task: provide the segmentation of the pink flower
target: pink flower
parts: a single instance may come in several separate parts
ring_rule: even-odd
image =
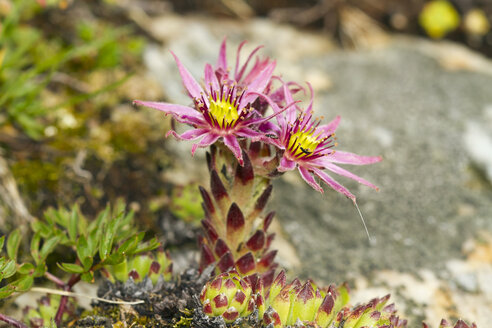
[[[220,48],[219,55],[216,66],[215,72],[219,81],[227,81],[230,83],[235,83],[240,87],[246,87],[255,80],[262,71],[271,65],[275,66],[275,62],[267,57],[263,59],[256,57],[252,68],[247,72],[246,70],[252,58],[263,46],[256,47],[248,56],[246,62],[242,65],[240,65],[240,54],[243,47],[247,41],[243,41],[238,47],[236,56],[236,60],[234,72],[232,76],[228,65],[226,51],[226,39],[224,38]],[[267,84],[271,84],[269,80]]]
[[[310,85],[311,93],[311,100],[306,109],[298,114],[295,107],[288,108],[282,115],[277,116],[277,121],[279,125],[279,129],[277,133],[278,139],[272,139],[271,143],[284,150],[277,170],[281,172],[291,171],[297,168],[301,176],[308,184],[319,192],[323,192],[322,188],[315,179],[315,175],[330,187],[348,197],[355,203],[356,197],[347,189],[325,172],[327,170],[339,175],[347,177],[372,188],[378,190],[376,186],[362,178],[338,166],[337,164],[366,165],[378,162],[383,159],[378,156],[374,157],[362,156],[347,152],[333,150],[336,145],[334,135],[340,120],[339,116],[326,125],[321,125],[320,119],[313,119],[313,93]],[[284,86],[285,100],[292,103],[292,96],[288,88]],[[269,103],[277,113],[280,109],[273,103]]]
[[[243,161],[238,138],[249,138],[254,141],[264,139],[264,132],[257,131],[256,127],[277,115],[280,111],[268,117],[264,117],[252,105],[259,95],[269,99],[263,92],[270,82],[276,63],[269,60],[257,61],[249,72],[245,73],[248,62],[260,47],[256,48],[249,56],[248,60],[243,66],[239,67],[239,52],[237,57],[235,73],[232,79],[227,68],[227,62],[225,52],[225,39],[222,44],[216,70],[208,63],[205,67],[204,78],[205,88],[202,88],[183,65],[173,52],[184,86],[194,103],[194,107],[158,102],[151,102],[136,100],[134,103],[156,109],[172,115],[177,121],[194,127],[180,135],[172,130],[167,133],[181,140],[200,140],[192,146],[192,155],[200,147],[206,147],[221,139],[242,165]],[[244,42],[239,47],[240,51]]]

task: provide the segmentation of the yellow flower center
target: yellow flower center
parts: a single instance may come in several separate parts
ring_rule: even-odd
[[[310,131],[299,131],[294,134],[292,134],[289,140],[288,148],[293,151],[292,156],[299,157],[308,156],[313,153],[316,148],[321,142],[322,140],[317,138],[319,136],[313,136],[314,132],[314,128]]]
[[[230,126],[239,118],[238,109],[238,104],[233,104],[229,96],[227,99],[220,99],[215,100],[210,96],[210,100],[209,113],[210,117],[216,121],[221,128]]]

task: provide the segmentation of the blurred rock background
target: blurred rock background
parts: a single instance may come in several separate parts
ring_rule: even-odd
[[[355,208],[348,200],[332,191],[317,195],[292,171],[275,182],[274,200],[269,206],[277,211],[277,240],[281,264],[295,274],[324,283],[349,281],[356,302],[391,293],[399,309],[411,319],[409,327],[418,327],[422,319],[436,327],[441,318],[463,318],[484,328],[492,321],[492,93],[491,31],[492,5],[487,1],[286,0],[264,1],[249,0],[101,1],[20,1],[0,0],[3,38],[0,42],[0,58],[6,53],[0,72],[0,89],[13,93],[11,103],[0,98],[1,192],[0,231],[7,232],[17,222],[28,222],[32,216],[39,216],[49,206],[79,203],[86,214],[95,213],[108,202],[123,197],[148,229],[157,232],[177,254],[177,248],[194,249],[193,232],[200,215],[195,206],[178,205],[177,199],[194,199],[186,184],[208,184],[205,165],[189,154],[190,145],[162,137],[172,123],[157,112],[130,106],[133,99],[188,103],[169,49],[176,53],[195,76],[200,78],[205,62],[215,62],[221,40],[227,35],[230,59],[241,40],[249,40],[244,53],[262,43],[261,54],[278,60],[276,72],[286,80],[311,81],[316,92],[314,111],[328,119],[340,114],[343,119],[337,132],[339,148],[360,154],[384,156],[383,163],[351,170],[381,187],[379,193],[342,178],[337,179],[355,193],[374,242],[369,243]],[[63,54],[86,45],[88,49],[52,66],[51,71],[39,71],[32,81],[38,92],[25,91],[44,109],[22,119],[26,106],[16,102],[12,77],[46,61],[47,54]],[[25,42],[27,33],[35,33],[43,41],[29,46],[20,65],[11,58],[14,47]],[[17,24],[8,21],[18,12]]]

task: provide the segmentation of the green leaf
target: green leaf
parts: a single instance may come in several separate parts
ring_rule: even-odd
[[[57,263],[60,268],[66,272],[71,273],[75,273],[80,274],[85,272],[84,268],[81,266],[76,264],[68,263],[60,263],[62,264]]]
[[[98,250],[99,246],[100,241],[101,242],[97,235],[98,235],[98,231],[96,230],[95,230],[91,232],[87,240],[88,250],[92,257],[93,256],[94,256]]]
[[[40,232],[36,232],[33,237],[31,241],[31,254],[37,265],[40,261],[39,250],[40,243],[41,237]]]
[[[32,285],[34,280],[32,276],[28,275],[29,276],[25,276],[13,282],[12,284],[15,288],[16,290],[14,291],[19,292],[24,292],[30,289]]]
[[[5,235],[4,234],[1,238],[0,236],[0,250],[4,248],[3,247],[5,239]]]
[[[117,252],[116,252],[107,257],[104,261],[104,265],[114,265],[119,264],[125,260],[125,256]]]
[[[41,261],[45,261],[45,260],[49,254],[53,251],[59,242],[61,238],[60,236],[54,236],[45,241],[41,249],[40,253],[40,257]]]
[[[36,277],[40,277],[44,275],[47,270],[46,267],[47,266],[43,263],[41,263],[37,265],[34,271],[31,275],[31,276]]]
[[[160,246],[160,242],[155,237],[150,240],[137,246],[137,247],[132,254],[136,254],[149,251],[157,248]]]
[[[92,266],[93,262],[93,258],[88,256],[81,260],[81,262],[83,266],[86,271],[90,269]]]
[[[16,288],[11,284],[5,286],[1,288],[0,289],[0,299],[5,298],[9,296],[17,290],[15,290]]]
[[[105,210],[100,213],[95,221],[93,221],[89,224],[88,231],[91,232],[95,230],[102,231],[102,230],[105,226],[109,216],[110,210],[110,208],[108,204],[105,209]]]
[[[37,220],[32,222],[31,226],[34,232],[39,232],[42,237],[47,238],[48,238],[53,235],[53,233],[57,230],[54,225],[48,225]]]
[[[110,254],[113,244],[114,237],[120,220],[121,220],[122,216],[121,215],[110,221],[105,233],[102,239],[102,241],[99,245],[99,254],[102,261],[107,258],[106,257]]]
[[[35,268],[33,264],[31,263],[23,263],[18,269],[17,271],[21,274],[30,274],[34,269]]]
[[[80,236],[78,240],[76,250],[77,248],[77,255],[79,259],[83,265],[85,270],[89,270],[92,265],[93,262],[91,250],[89,248],[88,243],[84,236]]]
[[[132,254],[138,245],[139,242],[144,238],[145,234],[145,232],[141,232],[135,236],[130,238],[123,243],[118,249],[117,252],[123,255],[127,255]]]
[[[70,216],[68,228],[68,233],[71,241],[75,242],[77,235],[78,231],[78,206],[74,205]]]
[[[7,253],[10,259],[14,260],[15,261],[17,257],[18,250],[20,243],[21,240],[20,235],[20,229],[18,228],[13,231],[10,234],[8,238],[7,245]]]
[[[88,243],[85,237],[86,236],[80,236],[77,241],[76,248],[77,254],[79,258],[80,259],[81,259],[91,254],[91,250],[89,248]]]
[[[93,283],[94,281],[94,275],[92,271],[88,271],[90,272],[83,273],[81,276],[81,280],[82,280],[89,283]]]
[[[0,269],[0,280],[8,278],[12,276],[16,273],[16,262],[13,260],[8,260]]]

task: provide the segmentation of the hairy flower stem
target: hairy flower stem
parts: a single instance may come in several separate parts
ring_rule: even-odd
[[[2,321],[14,327],[19,328],[28,328],[28,326],[21,322],[14,319],[10,317],[0,313],[0,321]]]
[[[55,322],[58,327],[60,327],[63,314],[65,310],[66,305],[68,301],[68,296],[62,296],[58,310],[55,317]],[[72,287],[81,280],[81,275],[79,274],[73,274],[70,279],[68,283],[62,288],[66,291],[71,291]]]

